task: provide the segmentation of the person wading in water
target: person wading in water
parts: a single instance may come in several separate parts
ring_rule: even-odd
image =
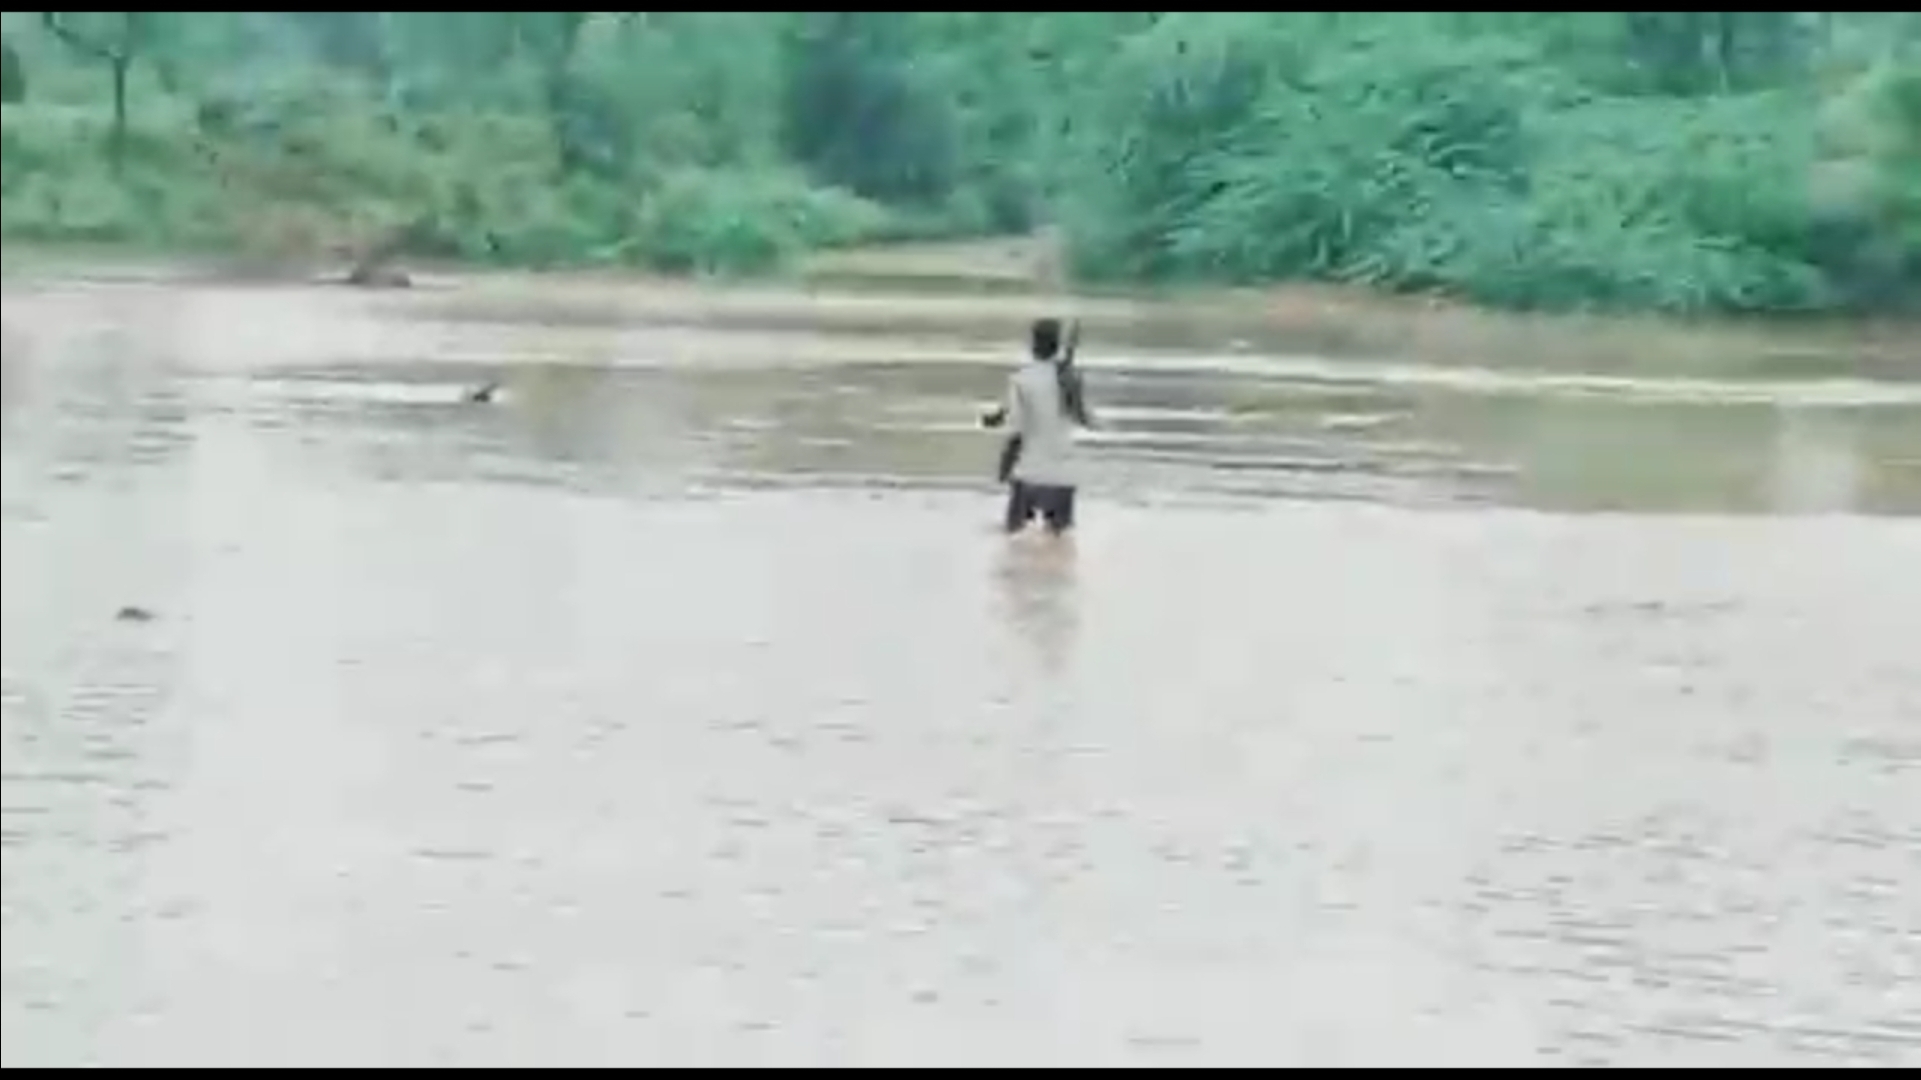
[[[1009,377],[1005,401],[981,419],[986,427],[1005,427],[1008,433],[1000,463],[1000,478],[1009,484],[1004,526],[1009,534],[1017,533],[1039,515],[1052,535],[1060,536],[1075,525],[1075,499],[1079,478],[1074,443],[1074,428],[1095,426],[1085,398],[1083,378],[1073,362],[1079,334],[1078,322],[1071,325],[1064,335],[1060,320],[1045,317],[1035,321],[1030,330],[1030,360]]]

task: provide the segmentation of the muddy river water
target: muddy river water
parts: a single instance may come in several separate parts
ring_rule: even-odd
[[[1107,426],[1091,437],[1083,532],[1071,548],[997,537],[992,440],[971,423],[1017,353],[1021,319],[986,302],[913,323],[855,295],[739,302],[719,313],[608,286],[446,284],[405,294],[95,277],[5,285],[1,1052],[6,1064],[628,1064],[1899,1065],[1921,1061],[1921,362],[1861,370],[1841,351],[1821,368],[1710,378],[1294,356],[1266,341],[1184,339],[1146,313],[1090,339],[1084,361]],[[497,403],[461,400],[498,379]]]

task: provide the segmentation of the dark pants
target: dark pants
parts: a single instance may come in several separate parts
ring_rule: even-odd
[[[1037,514],[1043,518],[1050,532],[1062,534],[1074,526],[1076,488],[1069,486],[1035,485],[1016,480],[1010,483],[1005,520],[1005,530],[1010,533],[1018,532],[1028,524]]]

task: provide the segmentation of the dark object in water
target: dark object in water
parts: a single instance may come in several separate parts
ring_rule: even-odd
[[[152,621],[155,616],[151,611],[137,606],[122,606],[117,612],[115,617],[117,621],[143,623]]]
[[[392,266],[360,264],[354,267],[345,277],[345,283],[350,286],[370,288],[411,288],[413,283],[411,277],[403,270]]]
[[[413,284],[412,277],[392,263],[405,252],[417,245],[432,228],[425,219],[417,219],[412,223],[390,231],[362,253],[346,276],[346,283],[352,286],[376,288],[410,288]]]
[[[498,381],[491,381],[469,391],[463,396],[466,402],[479,404],[492,403],[497,400],[499,393],[502,387]]]

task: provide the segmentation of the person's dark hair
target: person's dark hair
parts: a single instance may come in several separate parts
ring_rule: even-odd
[[[1060,351],[1063,332],[1061,322],[1054,318],[1041,318],[1034,321],[1030,330],[1030,351],[1035,360],[1050,360],[1055,358]]]
[[[1064,351],[1065,336],[1061,320],[1049,316],[1034,320],[1030,330],[1030,350],[1035,360],[1054,360],[1063,410],[1070,419],[1084,426],[1091,426],[1092,421],[1086,405],[1084,383],[1080,373],[1074,365],[1071,346]]]

